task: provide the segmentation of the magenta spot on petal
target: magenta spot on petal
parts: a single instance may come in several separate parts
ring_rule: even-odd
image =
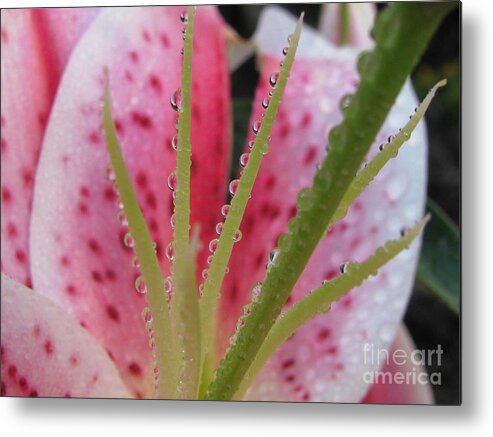
[[[106,272],[106,275],[107,279],[111,281],[115,281],[116,279],[116,275],[113,269],[107,268],[105,274]]]
[[[113,306],[112,305],[108,305],[106,309],[108,317],[116,322],[118,322],[120,317],[119,314],[118,310]]]
[[[29,188],[32,186],[33,182],[33,175],[32,171],[28,169],[24,169],[22,172],[22,178],[24,185],[24,187]]]
[[[15,378],[17,375],[17,370],[16,366],[12,365],[8,367],[8,374],[10,378]]]
[[[336,355],[338,351],[338,350],[337,346],[330,346],[330,347],[326,349],[326,353],[329,355]]]
[[[99,271],[95,270],[93,271],[92,271],[91,275],[94,281],[98,283],[102,283],[103,281],[103,277],[101,273]]]
[[[27,258],[26,254],[25,253],[22,249],[17,249],[15,252],[15,257],[18,263],[23,264],[26,262]]]
[[[160,39],[162,44],[165,48],[169,48],[170,45],[169,40],[166,34],[162,33]]]
[[[146,196],[146,202],[149,207],[154,210],[156,210],[157,206],[157,202],[155,194],[152,192],[148,192]]]
[[[94,144],[98,144],[100,143],[102,139],[100,133],[97,132],[97,131],[93,131],[89,133],[88,138],[90,142]]]
[[[84,202],[79,202],[78,206],[78,210],[81,216],[82,215],[88,215],[89,211],[87,204],[83,203]]]
[[[276,177],[272,174],[270,174],[267,178],[266,182],[265,183],[265,187],[268,189],[272,189],[275,185],[276,181]]]
[[[82,197],[86,197],[86,198],[90,196],[90,191],[88,187],[86,186],[81,186],[79,192]]]
[[[24,377],[20,377],[18,383],[19,387],[23,390],[27,388],[28,384],[26,378]]]
[[[285,381],[288,382],[293,382],[295,379],[295,375],[288,375],[285,377]]]
[[[148,43],[151,42],[151,37],[148,31],[147,30],[143,30],[142,35],[143,39]]]
[[[282,363],[282,368],[285,369],[291,368],[295,363],[295,360],[292,358],[285,360]]]
[[[116,195],[112,188],[111,187],[107,187],[104,191],[103,194],[104,198],[108,201],[111,202],[115,202],[116,200]]]
[[[279,135],[281,139],[285,139],[288,135],[290,131],[290,126],[286,124],[285,124],[281,127]]]
[[[10,204],[12,201],[12,195],[10,191],[7,187],[2,187],[2,200],[3,204]]]
[[[50,340],[46,340],[44,344],[44,348],[45,352],[48,356],[52,355],[54,351],[54,347],[51,341]]]
[[[129,54],[129,56],[132,61],[132,62],[137,63],[139,60],[139,54],[135,51],[130,51]]]
[[[147,176],[144,172],[140,171],[137,174],[136,178],[136,182],[139,187],[143,189],[146,189],[148,184]]]
[[[152,121],[148,115],[135,111],[131,114],[132,121],[136,124],[143,128],[147,129],[152,127]]]
[[[33,389],[32,389],[29,394],[30,397],[38,397],[38,393],[37,390]]]
[[[37,323],[33,328],[33,333],[34,337],[38,338],[40,335],[41,330],[39,325]]]
[[[69,362],[72,367],[76,367],[78,365],[79,361],[78,355],[74,353],[69,358]]]
[[[133,362],[128,365],[128,369],[131,374],[135,376],[141,376],[142,374],[142,370],[139,364],[135,362]]]
[[[316,147],[312,146],[310,146],[307,150],[304,157],[303,162],[304,165],[308,165],[312,163],[314,163],[313,162],[317,155],[317,151]]]
[[[65,289],[67,293],[67,294],[72,295],[72,296],[76,294],[77,291],[75,285],[71,284],[68,284]]]
[[[88,246],[91,251],[96,254],[100,254],[101,252],[101,247],[97,240],[91,238],[91,239],[88,240]]]
[[[13,238],[17,237],[18,233],[17,228],[14,223],[10,222],[7,225],[7,235],[12,238]]]
[[[312,118],[310,113],[306,112],[305,112],[302,118],[301,122],[301,126],[302,128],[306,128],[310,125],[311,121]]]
[[[149,78],[149,82],[152,88],[159,94],[163,93],[162,92],[162,87],[161,82],[157,76],[155,75],[151,75]]]
[[[326,328],[323,328],[319,330],[317,334],[317,339],[320,341],[325,341],[331,334],[330,330]]]

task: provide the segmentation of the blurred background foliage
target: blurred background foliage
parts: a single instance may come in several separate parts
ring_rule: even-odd
[[[404,319],[419,349],[435,349],[439,343],[444,351],[441,368],[428,368],[430,372],[442,372],[442,384],[434,387],[436,404],[456,404],[460,402],[460,316],[450,308],[458,305],[460,285],[460,246],[457,228],[460,224],[460,77],[461,70],[460,57],[460,8],[458,7],[444,20],[412,75],[412,80],[419,100],[423,99],[430,88],[442,78],[447,78],[449,84],[437,94],[426,115],[429,140],[429,169],[428,194],[432,202],[431,208],[441,208],[444,212],[444,220],[440,220],[441,212],[434,211],[434,226],[429,226],[425,235],[423,252],[417,282]],[[235,154],[233,163],[237,163],[242,150],[250,111],[250,106],[258,80],[255,62],[253,57],[234,72],[232,79],[232,91],[235,104]],[[265,5],[228,5],[220,6],[221,13],[231,26],[244,38],[250,37],[255,30],[260,12]],[[315,28],[318,24],[321,4],[290,4],[281,6],[297,16],[305,10],[305,22]],[[386,3],[374,3],[380,12]]]

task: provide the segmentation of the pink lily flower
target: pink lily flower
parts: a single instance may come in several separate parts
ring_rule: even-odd
[[[171,267],[163,251],[172,238],[170,220],[173,208],[166,180],[175,167],[175,154],[171,146],[176,114],[170,109],[169,98],[180,85],[181,7],[2,11],[2,396],[152,397],[152,358],[141,314],[147,299],[133,289],[137,272],[132,266],[132,251],[121,242],[125,232],[116,219],[115,193],[103,174],[109,161],[100,129],[100,103],[105,65],[110,70],[115,123],[144,215],[154,240],[164,277]],[[263,279],[267,257],[295,210],[296,192],[310,184],[318,162],[324,157],[328,130],[342,119],[339,100],[357,87],[356,62],[358,51],[372,43],[362,23],[351,36],[352,47],[340,48],[306,26],[270,144],[241,227],[244,239],[237,243],[222,291],[219,354],[223,351],[254,283]],[[250,400],[428,403],[432,400],[428,386],[371,386],[361,378],[365,372],[378,370],[381,364],[364,360],[364,344],[412,351],[412,343],[399,327],[411,290],[419,248],[418,242],[387,265],[377,275],[334,305],[332,311],[307,323],[274,354],[245,396]],[[198,7],[194,45],[192,99],[192,223],[201,223],[203,249],[199,257],[199,273],[203,268],[225,198],[230,152],[230,105],[226,39],[231,32],[214,7]],[[380,245],[399,234],[402,227],[422,216],[426,181],[426,133],[421,123],[397,159],[389,163],[317,249],[288,302],[288,306],[324,281],[339,274],[339,265],[350,260],[364,261]],[[286,36],[292,31],[294,21],[276,8],[267,8],[256,34],[261,70],[251,121],[258,119],[270,74],[276,71]],[[409,82],[404,88],[372,148],[372,156],[387,137],[402,127],[417,103]],[[351,11],[363,24],[366,8]]]

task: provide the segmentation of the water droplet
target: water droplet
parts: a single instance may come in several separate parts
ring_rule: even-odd
[[[266,155],[269,151],[269,145],[270,144],[266,143],[260,146],[260,150],[263,155]]]
[[[117,214],[117,219],[119,224],[123,226],[128,226],[128,221],[125,214],[124,210],[120,209]]]
[[[204,288],[204,284],[200,284],[199,287],[199,292],[200,296],[202,296]]]
[[[218,222],[215,228],[216,233],[219,235],[222,233],[223,229],[223,224],[221,221],[219,224]]]
[[[252,302],[257,300],[262,288],[262,284],[261,282],[257,282],[259,283],[255,284],[251,291],[251,298]]]
[[[105,169],[105,175],[106,179],[113,182],[114,180],[115,182],[116,177],[115,173],[111,165],[112,164],[108,164]]]
[[[177,182],[177,178],[175,173],[174,172],[170,174],[168,178],[167,183],[169,189],[174,192],[176,190]]]
[[[178,134],[174,135],[172,139],[171,144],[172,147],[175,151],[178,150],[178,135],[176,135]]]
[[[218,244],[219,240],[218,239],[214,239],[210,241],[209,246],[209,251],[214,254],[217,249]]]
[[[133,248],[135,244],[135,242],[130,232],[128,232],[124,235],[124,239],[123,239],[125,246],[129,248]]]
[[[174,213],[171,216],[170,220],[171,228],[174,229],[176,225],[176,217]]]
[[[410,137],[410,133],[408,131],[404,131],[403,134],[404,137],[407,141]]]
[[[118,209],[122,210],[124,209],[124,205],[122,200],[119,198],[118,198],[115,203]]]
[[[210,265],[213,261],[214,257],[215,256],[211,255],[207,258],[207,264]]]
[[[341,273],[343,274],[347,273],[349,264],[348,262],[341,264],[339,268]]]
[[[204,280],[207,279],[208,275],[208,270],[206,269],[205,268],[202,272],[202,277]]]
[[[172,108],[177,112],[181,112],[182,110],[182,93],[181,88],[178,88],[173,94],[171,97],[170,102]]]
[[[253,148],[255,143],[254,143],[253,139],[252,141],[249,141],[248,145],[249,149],[252,149]]]
[[[173,289],[173,285],[172,278],[168,276],[164,281],[164,291],[168,294],[170,294],[171,293]]]
[[[272,73],[269,78],[269,83],[273,89],[274,88],[275,88],[278,82],[279,78],[279,73],[277,72],[273,73]]]
[[[229,191],[232,196],[233,196],[236,194],[239,184],[239,179],[234,179],[236,180],[232,180],[229,185]]]
[[[274,266],[279,255],[279,251],[276,247],[275,249],[271,250],[269,254],[268,253],[268,258],[267,269],[269,269],[273,266]]]
[[[262,121],[258,120],[254,122],[252,126],[252,130],[255,135],[257,135],[261,128],[261,122]]]
[[[394,140],[394,136],[392,135],[390,135],[387,140],[388,143],[390,143]]]
[[[270,99],[268,98],[264,98],[262,101],[262,106],[265,110],[266,109],[268,108],[270,103]]]
[[[135,289],[138,293],[143,294],[147,293],[147,286],[143,277],[142,276],[138,276],[135,281]]]
[[[139,267],[140,269],[140,263],[139,259],[137,255],[134,255],[132,259],[132,265],[133,267],[138,269]]]
[[[290,47],[284,47],[282,51],[283,55],[286,56],[288,52],[289,48]]]
[[[249,157],[249,153],[245,153],[241,155],[240,160],[240,164],[242,167],[246,167],[247,163],[248,165]]]
[[[239,230],[237,230],[233,235],[233,240],[235,243],[240,241],[242,237],[242,232]]]
[[[188,13],[187,11],[183,11],[180,16],[180,19],[183,24],[186,24],[188,21],[188,17],[189,19]]]
[[[385,147],[385,146],[383,143],[379,145],[379,151],[383,151]]]
[[[173,261],[174,259],[174,243],[172,242],[167,245],[165,252],[166,256],[169,261]]]
[[[350,104],[352,99],[352,95],[350,94],[345,94],[340,101],[340,105],[339,106],[341,111],[343,112],[348,108]]]
[[[363,73],[368,67],[372,58],[372,54],[370,52],[366,51],[362,52],[358,58],[357,63],[357,69],[359,73]]]
[[[293,34],[289,34],[291,35],[288,35],[287,40],[288,43],[291,43],[293,36]]]
[[[230,209],[230,205],[228,204],[226,204],[221,207],[221,213],[224,218],[226,218],[228,216]]]
[[[184,53],[184,49],[183,47],[180,51],[180,53],[183,57]]]
[[[150,310],[150,308],[146,307],[142,310],[141,314],[143,321],[147,323],[152,321],[152,314]]]
[[[150,349],[153,350],[156,348],[155,338],[151,338],[148,343]]]
[[[308,188],[303,188],[305,189],[300,190],[297,197],[297,204],[300,210],[301,209],[306,209],[312,206],[313,196],[312,190]]]

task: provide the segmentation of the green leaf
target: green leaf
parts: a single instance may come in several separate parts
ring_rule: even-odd
[[[384,245],[378,248],[373,255],[361,263],[351,262],[346,265],[345,272],[333,280],[325,282],[322,286],[313,291],[286,311],[275,323],[267,336],[254,361],[248,370],[234,398],[241,399],[256,375],[266,363],[269,358],[282,344],[288,338],[305,323],[320,314],[330,311],[330,306],[352,289],[359,286],[368,278],[377,274],[378,270],[411,244],[421,232],[431,217],[426,216],[398,240],[387,241]]]
[[[332,218],[345,193],[355,176],[407,77],[415,66],[440,22],[457,3],[392,3],[378,17],[374,29],[376,45],[373,51],[362,56],[357,64],[361,79],[358,88],[344,114],[344,121],[329,133],[330,151],[316,175],[312,188],[300,191],[298,199],[298,214],[288,225],[289,233],[279,239],[279,254],[275,263],[268,273],[259,296],[252,306],[251,313],[238,333],[236,340],[222,361],[206,395],[207,399],[229,399],[233,396],[290,294]]]
[[[427,209],[433,217],[424,234],[420,258],[417,273],[417,279],[424,284],[447,304],[455,313],[459,314],[460,308],[460,242],[459,229],[439,206],[432,200],[428,198]]]
[[[155,334],[155,359],[161,375],[155,396],[161,398],[175,398],[178,381],[179,356],[176,347],[172,331],[168,306],[165,297],[164,284],[150,233],[141,210],[126,167],[118,140],[112,114],[109,81],[107,76],[103,102],[103,124],[107,146],[115,176],[120,198],[123,204],[124,210],[130,233],[134,241],[134,250],[140,262],[141,270],[147,289],[147,299],[152,316],[152,322]]]
[[[207,277],[203,285],[203,292],[201,300],[201,311],[202,355],[205,359],[202,380],[208,380],[215,357],[215,339],[217,307],[221,287],[234,244],[241,236],[240,226],[247,203],[250,198],[254,183],[264,155],[268,152],[268,141],[287,82],[294,59],[302,27],[303,13],[297,24],[290,43],[289,48],[279,72],[276,76],[271,76],[271,84],[274,88],[270,101],[260,124],[256,126],[256,136],[246,165],[240,179],[232,182],[237,184],[231,203],[229,211],[225,219],[221,233],[209,268]],[[233,237],[240,234],[238,238]]]

